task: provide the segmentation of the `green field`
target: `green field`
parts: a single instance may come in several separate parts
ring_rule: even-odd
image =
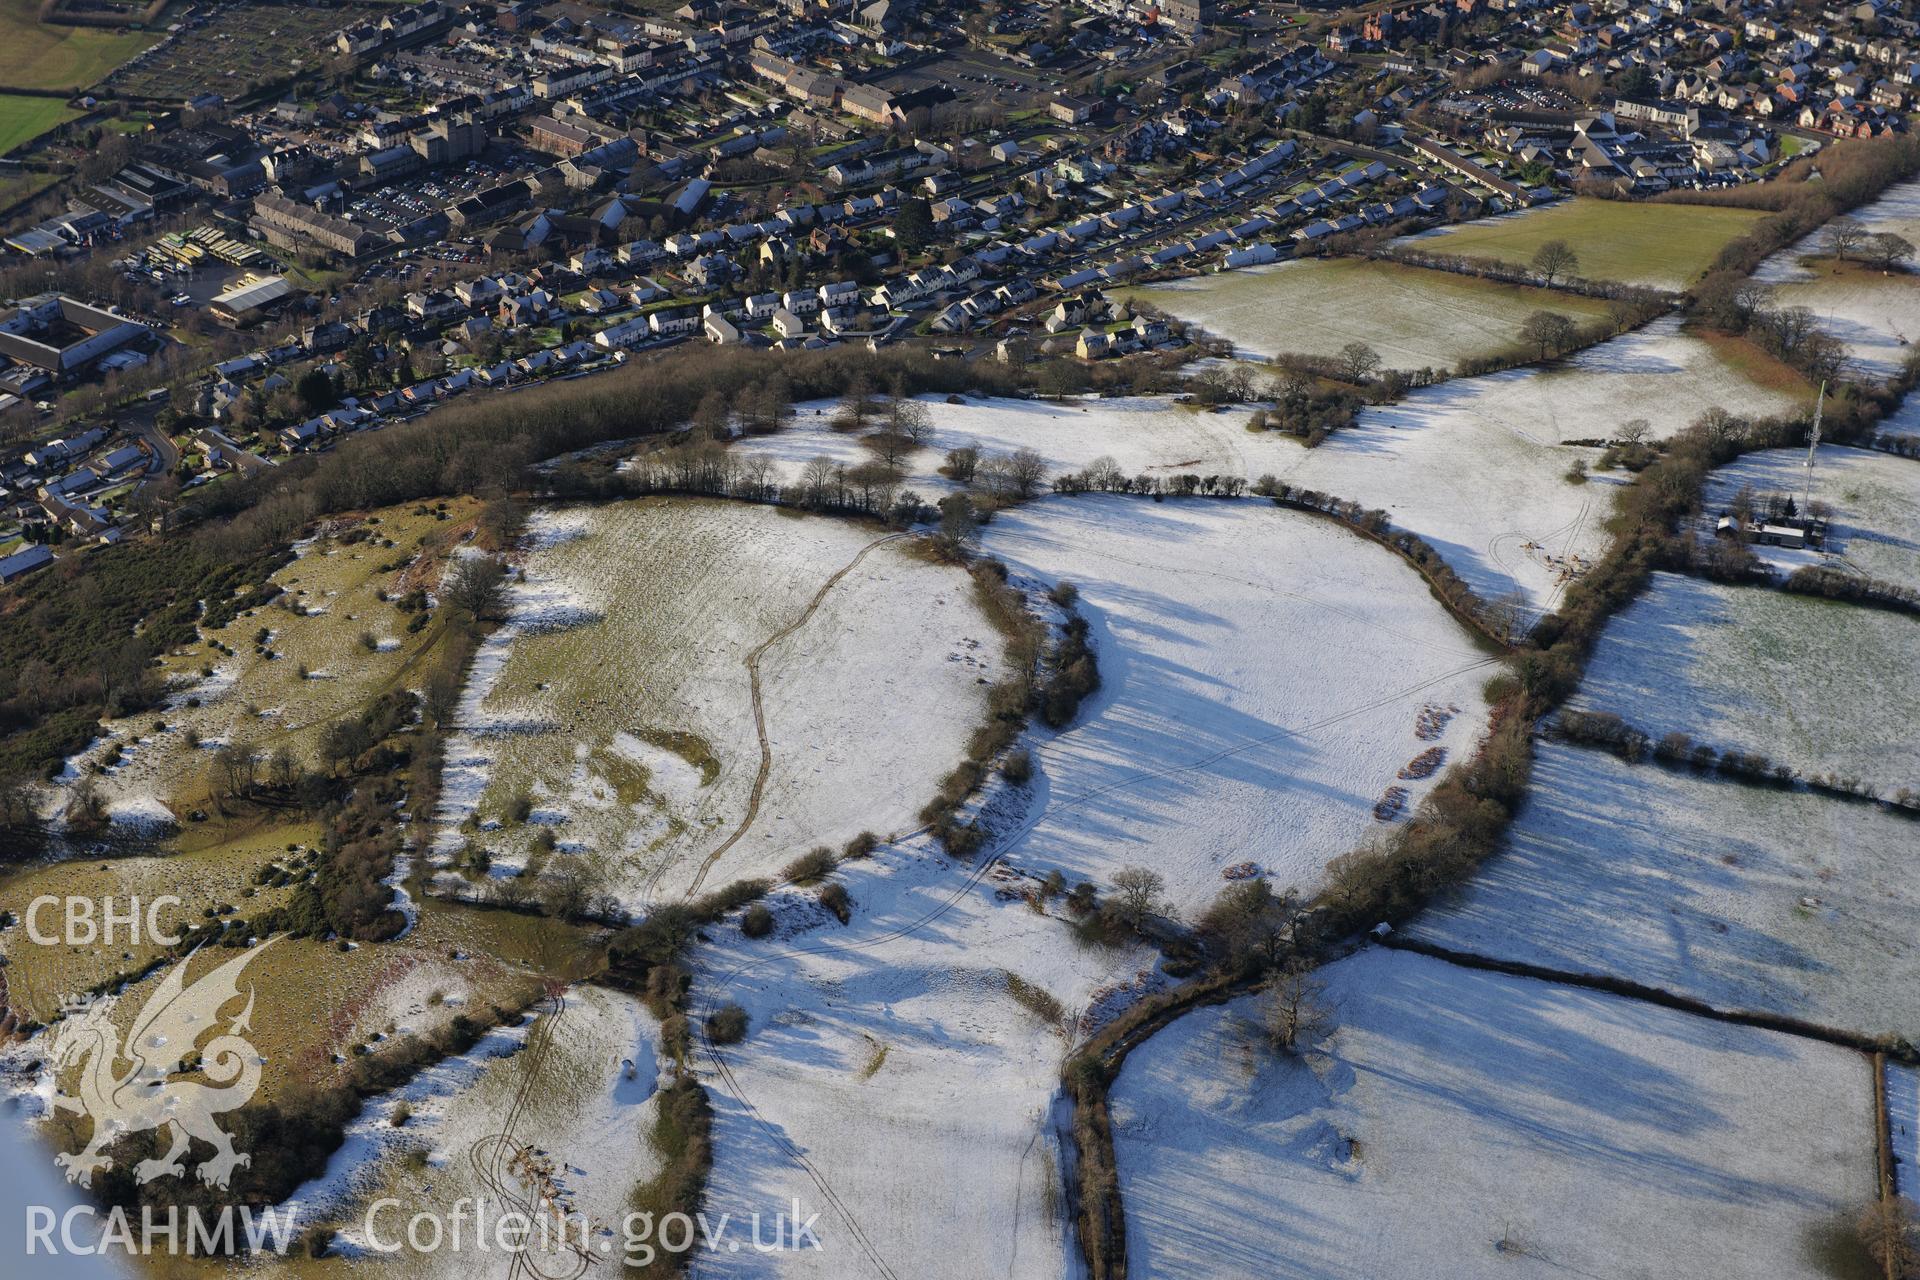
[[[159,39],[159,32],[125,32],[44,24],[37,20],[39,5],[35,0],[0,0],[0,88],[51,89],[82,89],[97,83],[116,67]]]
[[[1745,233],[1764,212],[1691,205],[1634,203],[1586,198],[1576,198],[1526,212],[1466,224],[1420,239],[1419,248],[1526,264],[1544,241],[1564,240],[1579,253],[1579,274],[1587,278],[1683,289],[1707,269],[1725,244]]]
[[[0,94],[0,154],[7,153],[79,115],[58,99],[20,95]]]
[[[1606,315],[1606,304],[1585,297],[1385,262],[1356,259],[1324,259],[1208,274],[1127,291],[1123,297],[1143,300],[1232,342],[1239,350],[1267,359],[1286,351],[1332,357],[1350,340],[1372,344],[1391,368],[1453,367],[1465,358],[1492,355],[1515,343],[1524,318],[1540,308],[1556,311],[1580,323]]]

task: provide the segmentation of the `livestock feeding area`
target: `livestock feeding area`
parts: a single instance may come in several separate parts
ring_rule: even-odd
[[[1142,289],[1207,356],[1109,362],[1099,391],[1060,389],[1086,366],[936,360],[917,352],[666,352],[605,376],[444,409],[231,487],[176,552],[108,548],[6,601],[0,625],[41,629],[30,696],[87,732],[8,740],[35,769],[7,793],[0,915],[8,1122],[69,1153],[89,1139],[66,1028],[89,993],[123,1043],[156,990],[246,955],[258,1093],[227,1120],[253,1162],[232,1172],[235,1195],[297,1215],[294,1249],[153,1263],[153,1275],[461,1277],[510,1264],[517,1274],[770,1277],[1885,1277],[1914,1242],[1920,1131],[1920,954],[1913,941],[1920,537],[1913,387],[1897,306],[1854,305],[1837,367],[1780,338],[1795,289],[1864,288],[1817,227],[1746,244],[1771,294],[1733,324],[1708,287],[1729,244],[1781,228],[1746,209],[1573,201],[1452,233],[1524,264],[1546,240],[1576,241],[1578,289],[1369,254]],[[473,1202],[567,1228],[518,1261],[382,1241],[377,1206],[448,1215]],[[43,946],[27,924],[32,901],[167,894],[175,941]],[[192,582],[124,628],[148,646],[98,679],[74,639],[145,587],[118,556]],[[154,1132],[122,1136],[87,1190],[110,1205],[156,1204]],[[1911,178],[1844,212],[1864,226],[1904,226],[1920,188]],[[634,1226],[696,1211],[735,1228],[672,1248]],[[756,1250],[739,1223],[803,1217],[806,1243]],[[1670,245],[1637,279],[1584,242]],[[1755,516],[1787,492],[1808,510]]]

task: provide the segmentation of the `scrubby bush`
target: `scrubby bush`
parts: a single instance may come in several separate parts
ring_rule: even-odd
[[[960,824],[944,819],[934,825],[933,832],[950,855],[957,857],[966,857],[978,849],[983,840],[983,835],[976,826],[969,824]]]
[[[660,1028],[661,1047],[664,1054],[677,1062],[685,1062],[691,1050],[691,1033],[689,1021],[684,1014],[675,1013],[662,1020]]]
[[[838,862],[832,850],[825,846],[818,846],[790,862],[783,869],[783,877],[795,885],[810,885],[818,882],[830,874]]]
[[[744,1039],[748,1029],[749,1017],[745,1010],[736,1003],[730,1003],[717,1010],[707,1019],[706,1026],[708,1036],[716,1044],[728,1045],[738,1043]]]
[[[1042,716],[1050,728],[1063,728],[1072,721],[1083,698],[1100,687],[1096,656],[1087,640],[1088,626],[1085,619],[1077,616],[1069,619],[1054,659],[1056,671],[1047,682],[1042,698]]]
[[[742,917],[740,926],[744,935],[750,938],[760,938],[770,935],[774,926],[774,918],[770,909],[761,903],[755,903],[748,908]]]

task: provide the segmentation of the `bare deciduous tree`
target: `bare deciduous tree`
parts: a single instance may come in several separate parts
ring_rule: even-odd
[[[69,829],[78,832],[96,831],[105,825],[108,816],[104,797],[91,777],[84,777],[71,788],[64,812],[66,823]]]
[[[1882,271],[1890,271],[1902,268],[1903,264],[1912,260],[1915,254],[1915,245],[1905,237],[1896,233],[1886,232],[1871,237],[1866,247],[1867,256],[1872,263]]]
[[[1905,1196],[1876,1200],[1860,1215],[1858,1229],[1863,1244],[1874,1261],[1890,1275],[1906,1280],[1920,1273],[1920,1240],[1916,1239],[1916,1205]]]
[[[1108,492],[1116,490],[1126,482],[1126,476],[1115,459],[1107,455],[1103,455],[1093,460],[1082,473],[1088,488],[1098,491]]]
[[[1833,219],[1827,224],[1824,235],[1824,241],[1829,254],[1842,261],[1846,261],[1864,245],[1868,233],[1863,224],[1853,217],[1841,216]]]
[[[864,427],[872,411],[872,387],[864,375],[857,375],[850,381],[831,423],[834,429],[845,431],[857,431]]]
[[[1305,396],[1314,387],[1315,375],[1309,361],[1302,357],[1294,356],[1281,356],[1274,361],[1273,385],[1276,399],[1283,400]]]
[[[1522,592],[1514,591],[1502,595],[1487,603],[1483,616],[1489,631],[1504,643],[1513,645],[1525,634],[1529,608],[1527,597]]]
[[[1162,913],[1161,895],[1164,889],[1164,879],[1159,873],[1145,867],[1131,866],[1116,872],[1113,878],[1115,893],[1109,904],[1117,920],[1131,928],[1138,928],[1150,915]]]
[[[978,525],[972,501],[965,493],[954,493],[939,502],[940,519],[938,535],[941,541],[956,549],[969,543],[977,536]]]
[[[863,437],[862,443],[873,452],[883,462],[891,467],[899,467],[913,451],[913,442],[905,435],[890,429],[882,429]]]
[[[323,755],[334,768],[350,764],[373,745],[369,731],[358,718],[348,718],[334,723],[323,733],[321,747]]]
[[[250,748],[236,743],[227,743],[216,752],[214,764],[219,784],[230,798],[241,798],[250,793],[256,782],[257,766],[255,754]]]
[[[592,872],[578,860],[569,863],[553,880],[552,886],[546,895],[546,904],[549,914],[570,921],[578,921],[593,912],[598,895],[598,886]]]
[[[831,458],[822,454],[810,460],[803,468],[801,482],[805,502],[811,506],[818,507],[828,505],[837,495],[840,466]]]
[[[1570,276],[1579,269],[1579,258],[1577,252],[1564,240],[1554,239],[1539,245],[1531,261],[1531,266],[1542,278],[1547,287],[1551,288],[1558,279]]]
[[[497,618],[505,601],[505,566],[488,556],[469,556],[460,560],[448,573],[445,582],[445,593],[448,600],[477,619]]]
[[[1332,1011],[1325,999],[1325,989],[1304,963],[1296,962],[1287,965],[1268,982],[1264,990],[1262,1013],[1267,1041],[1273,1050],[1286,1054],[1300,1054],[1333,1027]]]
[[[712,440],[724,439],[729,433],[730,409],[725,393],[715,389],[706,393],[697,406],[693,419],[693,425],[698,436],[703,439]]]
[[[1378,351],[1365,342],[1355,341],[1343,345],[1338,358],[1338,365],[1346,380],[1356,383],[1364,383],[1381,367],[1382,359]]]
[[[931,417],[925,405],[918,401],[907,397],[896,397],[891,401],[889,411],[889,431],[907,441],[915,447],[925,446],[933,438],[933,427]]]
[[[1032,496],[1044,482],[1046,477],[1046,466],[1044,458],[1034,450],[1023,448],[1015,451],[1005,459],[1005,475],[1012,492],[1017,496],[1024,499]]]
[[[942,471],[950,478],[961,483],[971,483],[976,473],[979,461],[979,450],[972,446],[962,446],[947,451]]]

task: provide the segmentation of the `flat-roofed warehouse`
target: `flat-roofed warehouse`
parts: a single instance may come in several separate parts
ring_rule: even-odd
[[[151,334],[147,327],[131,319],[60,294],[45,294],[23,300],[18,307],[0,316],[0,354],[60,376],[76,376],[111,353]]]
[[[247,277],[237,286],[211,299],[210,308],[221,321],[239,327],[253,324],[284,303],[293,293],[292,287],[284,276]]]

